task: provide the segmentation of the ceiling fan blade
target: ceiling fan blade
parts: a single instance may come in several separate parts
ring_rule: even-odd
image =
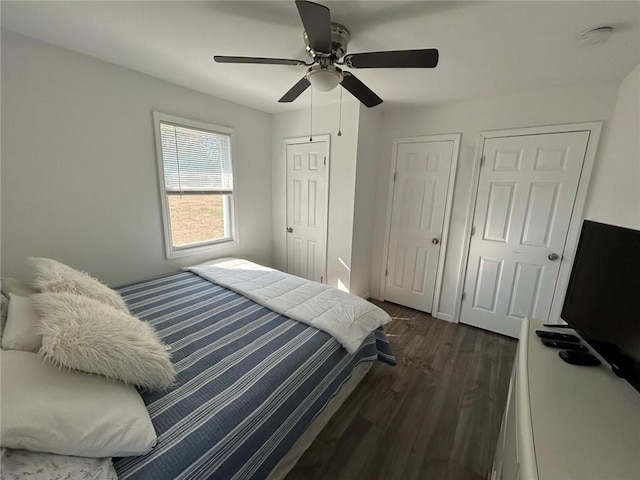
[[[331,24],[330,11],[327,7],[311,2],[303,0],[296,0],[296,5],[308,38],[310,46],[314,51],[329,54],[331,53],[332,42],[331,37]]]
[[[215,62],[220,63],[252,64],[264,64],[281,65],[304,66],[307,64],[301,60],[288,59],[253,57],[225,56],[220,56],[216,55],[214,58]]]
[[[352,74],[348,72],[343,72],[343,78],[341,85],[346,89],[368,108],[373,107],[383,102],[384,101],[363,83]]]
[[[306,77],[304,77],[299,81],[277,101],[280,103],[288,103],[292,102],[310,86],[310,82],[308,81]]]
[[[439,54],[438,49],[420,49],[416,50],[410,50],[392,51],[363,53],[346,55],[343,60],[345,65],[352,68],[434,68],[438,64]]]

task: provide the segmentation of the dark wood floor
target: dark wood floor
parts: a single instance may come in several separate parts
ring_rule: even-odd
[[[386,328],[398,365],[393,368],[377,361],[372,369],[289,474],[286,480],[342,479],[349,480],[443,479],[478,480],[487,478],[492,462],[507,394],[510,373],[516,348],[515,340],[468,326],[437,320],[427,314],[386,302],[374,302],[387,311],[394,319]]]

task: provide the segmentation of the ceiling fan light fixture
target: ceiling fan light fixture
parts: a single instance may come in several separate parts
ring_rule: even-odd
[[[312,87],[320,91],[330,91],[339,85],[343,79],[343,73],[337,68],[332,66],[326,67],[317,66],[309,69],[306,76]]]

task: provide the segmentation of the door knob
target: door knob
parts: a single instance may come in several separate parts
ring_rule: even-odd
[[[436,237],[435,236],[432,240],[432,244],[437,245],[439,244],[440,240]]]
[[[286,229],[288,233],[293,233],[293,228],[291,227],[287,227],[287,229]]]
[[[551,253],[548,255],[548,259],[551,261],[555,261],[559,259],[559,255],[556,253]]]

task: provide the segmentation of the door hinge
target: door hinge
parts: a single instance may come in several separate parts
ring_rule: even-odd
[[[397,177],[397,172],[398,171],[394,172],[393,179],[394,183],[396,181]]]
[[[388,269],[385,269],[385,277],[388,276]]]
[[[484,165],[485,161],[485,156],[483,156],[485,155],[481,156],[480,161],[480,167],[482,167]]]
[[[323,163],[326,167],[326,157],[324,157],[324,163]]]
[[[471,233],[470,236],[474,236],[475,235],[476,227],[474,224],[471,229]]]
[[[466,296],[466,292],[463,292],[461,296],[461,301],[465,301],[464,300]]]

